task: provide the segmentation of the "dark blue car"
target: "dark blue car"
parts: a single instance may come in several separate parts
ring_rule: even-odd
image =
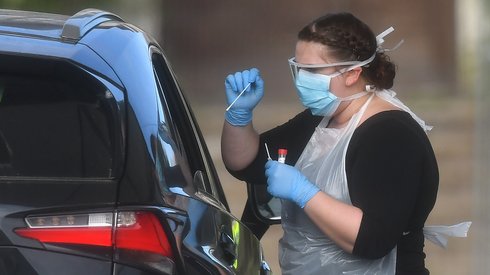
[[[111,13],[88,8],[72,16],[5,10],[0,10],[0,274],[130,275],[135,274],[268,274],[269,270],[264,260],[258,238],[240,221],[231,214],[222,188],[198,126],[160,46],[148,34]]]

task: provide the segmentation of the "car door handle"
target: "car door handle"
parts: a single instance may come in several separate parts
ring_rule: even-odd
[[[219,245],[222,250],[224,259],[228,264],[233,264],[233,263],[236,259],[236,244],[232,237],[222,228],[220,231],[219,240]]]

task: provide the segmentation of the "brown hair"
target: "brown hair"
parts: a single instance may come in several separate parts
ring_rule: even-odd
[[[369,27],[353,15],[349,13],[336,13],[325,15],[315,20],[303,28],[298,34],[298,39],[302,41],[320,43],[326,46],[332,51],[332,55],[340,61],[362,61],[368,59],[374,54],[377,54],[372,62],[364,66],[361,75],[370,84],[372,84],[381,89],[388,89],[392,87],[396,72],[396,65],[390,61],[389,56],[382,52],[377,52],[377,44],[375,35]]]

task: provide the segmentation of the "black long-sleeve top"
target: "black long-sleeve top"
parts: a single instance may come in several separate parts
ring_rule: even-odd
[[[365,258],[375,259],[385,256],[397,245],[397,274],[429,274],[424,264],[425,255],[423,251],[424,242],[423,229],[426,220],[435,203],[439,180],[437,164],[432,147],[426,134],[415,120],[408,113],[401,111],[386,111],[373,115],[357,127],[349,143],[346,155],[346,170],[349,192],[352,204],[363,211],[363,216],[352,254]],[[322,117],[314,116],[306,109],[286,123],[260,135],[260,144],[267,143],[273,159],[277,159],[277,149],[285,147],[288,151],[286,163],[292,165],[296,163]],[[240,171],[230,171],[235,177],[253,184],[266,184],[264,167],[267,157],[264,146],[259,146],[259,151],[255,160],[247,167]]]

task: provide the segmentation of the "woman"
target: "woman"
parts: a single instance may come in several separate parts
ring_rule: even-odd
[[[395,67],[381,47],[384,37],[391,29],[376,37],[367,25],[349,13],[327,14],[305,26],[299,33],[294,58],[289,60],[299,98],[307,109],[286,123],[260,135],[254,130],[252,123],[252,111],[262,97],[264,84],[256,68],[227,76],[225,83],[228,104],[234,102],[226,113],[222,136],[222,156],[227,169],[237,178],[258,184],[267,182],[269,193],[283,200],[282,215],[283,237],[280,242],[280,263],[283,274],[429,274],[424,264],[424,224],[435,203],[438,186],[438,167],[431,145],[425,133],[429,128],[388,90],[393,86]],[[269,145],[270,152],[276,152],[278,148],[286,148],[288,152],[286,164],[267,159],[264,143]],[[237,99],[238,94],[250,83],[245,92]]]

